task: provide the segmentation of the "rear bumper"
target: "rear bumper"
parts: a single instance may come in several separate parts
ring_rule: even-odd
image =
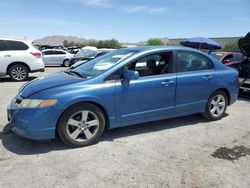
[[[230,98],[229,105],[231,105],[237,101],[238,95],[239,94],[231,94]]]
[[[41,69],[32,70],[30,71],[31,73],[38,72],[44,72],[45,70],[45,68],[41,68]]]

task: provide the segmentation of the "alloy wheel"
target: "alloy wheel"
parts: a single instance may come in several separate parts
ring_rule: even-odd
[[[226,106],[226,100],[224,96],[220,94],[217,95],[216,94],[212,100],[211,99],[210,107],[210,111],[213,116],[216,117],[220,116],[224,111]]]
[[[11,73],[13,78],[16,80],[20,81],[25,79],[27,75],[26,70],[21,67],[18,66],[14,68]]]
[[[86,110],[82,110],[72,115],[69,119],[66,125],[66,128],[68,136],[73,140],[77,142],[83,142],[89,140],[94,137],[97,133],[99,128],[99,121],[97,115],[93,112]]]

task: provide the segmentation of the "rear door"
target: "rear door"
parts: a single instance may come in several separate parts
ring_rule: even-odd
[[[176,102],[175,105],[176,105],[175,112],[181,114],[189,114],[203,111],[210,95],[217,87],[218,79],[220,79],[216,73],[214,69],[213,63],[210,59],[205,56],[201,54],[189,51],[175,51],[175,62],[177,74]]]

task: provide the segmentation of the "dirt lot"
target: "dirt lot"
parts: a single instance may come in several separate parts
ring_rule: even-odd
[[[214,122],[208,122],[197,115],[161,121],[111,130],[106,132],[99,143],[85,148],[73,149],[67,147],[59,140],[37,142],[24,139],[6,131],[6,106],[16,94],[19,88],[23,83],[10,82],[9,78],[0,78],[0,187],[76,187],[189,187],[236,187],[245,188],[250,187],[250,122],[250,101],[241,98],[232,106],[228,108],[227,115],[222,120]],[[34,77],[45,75],[49,72],[59,71],[64,68],[49,67],[45,73],[34,73]]]

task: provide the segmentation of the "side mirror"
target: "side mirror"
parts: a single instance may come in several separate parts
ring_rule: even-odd
[[[138,71],[130,70],[126,70],[123,74],[123,79],[126,80],[137,80],[139,78],[139,74]]]

